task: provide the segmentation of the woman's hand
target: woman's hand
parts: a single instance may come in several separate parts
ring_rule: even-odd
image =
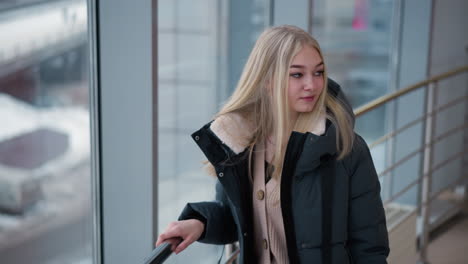
[[[156,245],[157,246],[164,242],[169,242],[172,246],[171,248],[173,252],[177,254],[184,250],[191,244],[199,238],[203,232],[205,227],[203,222],[196,219],[189,219],[186,220],[171,222],[163,233],[159,235]]]

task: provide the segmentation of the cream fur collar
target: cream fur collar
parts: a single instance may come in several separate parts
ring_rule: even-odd
[[[251,132],[253,129],[253,124],[239,114],[237,113],[231,113],[220,116],[213,121],[210,128],[219,139],[226,145],[233,150],[234,153],[238,154],[244,151],[247,147],[252,138]],[[326,120],[325,115],[321,115],[318,122],[314,124],[312,128],[308,131],[317,135],[322,135],[325,131],[325,126]]]

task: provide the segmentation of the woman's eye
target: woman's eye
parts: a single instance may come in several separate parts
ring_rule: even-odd
[[[319,71],[318,71],[313,74],[316,76],[321,76],[325,73],[324,72],[323,70]]]
[[[290,76],[295,78],[299,78],[303,76],[303,74],[301,73],[291,73]]]

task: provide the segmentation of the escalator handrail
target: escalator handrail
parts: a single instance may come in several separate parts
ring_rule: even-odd
[[[171,245],[169,242],[165,242],[154,248],[150,255],[144,262],[144,264],[161,264],[172,254]]]

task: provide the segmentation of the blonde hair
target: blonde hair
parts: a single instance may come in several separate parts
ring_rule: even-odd
[[[228,113],[237,113],[254,125],[249,146],[249,174],[251,171],[252,155],[255,144],[264,141],[272,131],[276,142],[272,164],[274,168],[272,177],[280,179],[286,147],[290,135],[293,130],[299,132],[306,133],[321,114],[325,114],[328,119],[337,126],[336,132],[338,154],[338,159],[343,158],[352,148],[354,132],[352,126],[352,118],[335,97],[327,93],[327,72],[325,67],[323,76],[324,80],[324,87],[312,111],[305,113],[300,113],[295,123],[291,127],[289,117],[289,107],[287,97],[289,73],[289,68],[295,55],[306,45],[315,48],[323,60],[323,56],[319,44],[310,34],[295,26],[285,25],[266,29],[259,37],[247,61],[235,90],[215,118]],[[273,97],[268,93],[267,86],[272,90]]]

